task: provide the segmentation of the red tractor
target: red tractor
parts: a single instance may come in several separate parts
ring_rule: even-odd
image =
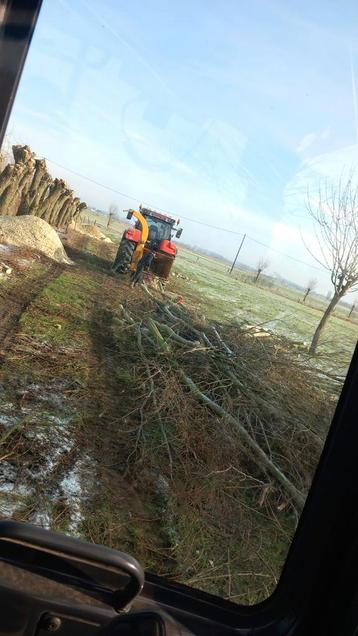
[[[168,216],[151,209],[140,206],[139,211],[133,210],[128,210],[127,215],[128,220],[135,216],[136,222],[134,226],[127,229],[123,234],[112,268],[116,272],[124,274],[130,271],[135,271],[137,263],[145,252],[152,252],[156,255],[151,264],[150,270],[153,274],[163,279],[167,279],[177,253],[177,246],[171,241],[174,234],[178,239],[182,233],[182,229],[175,229],[174,226],[179,224],[179,220],[176,220]]]

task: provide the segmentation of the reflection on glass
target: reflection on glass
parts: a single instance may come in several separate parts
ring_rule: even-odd
[[[358,11],[353,1],[341,7],[304,3],[299,9],[284,2],[218,3],[112,2],[45,0],[21,81],[1,157],[0,192],[0,424],[1,428],[0,515],[29,521],[129,552],[150,571],[240,603],[254,603],[268,596],[275,587],[312,479],[357,338],[358,313],[357,126],[356,72],[358,56],[354,27]],[[153,211],[142,220],[126,218],[128,208],[138,211],[141,203]]]

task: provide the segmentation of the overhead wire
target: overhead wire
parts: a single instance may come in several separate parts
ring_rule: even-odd
[[[222,231],[234,235],[242,237],[246,234],[246,238],[267,249],[280,255],[290,259],[293,261],[319,271],[323,272],[327,271],[321,267],[316,266],[291,255],[285,253],[262,242],[246,233],[215,225],[179,214],[177,215],[174,213],[158,206],[154,206],[154,208],[166,214],[173,215],[173,214],[187,221],[218,231]],[[140,199],[109,186],[87,176],[77,171],[71,169],[47,157],[46,160],[54,165],[63,169],[74,175],[102,188],[121,196],[127,199],[137,203]]]

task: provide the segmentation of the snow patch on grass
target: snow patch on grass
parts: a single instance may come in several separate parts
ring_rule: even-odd
[[[83,493],[81,483],[81,474],[84,467],[84,460],[78,460],[70,471],[65,476],[60,483],[59,488],[62,493],[62,497],[68,506],[70,519],[69,520],[67,530],[72,535],[78,535],[80,526],[83,518],[82,514],[81,505],[83,498]]]
[[[46,529],[50,529],[51,527],[51,517],[48,511],[46,510],[40,510],[35,512],[30,516],[29,521],[33,524]]]

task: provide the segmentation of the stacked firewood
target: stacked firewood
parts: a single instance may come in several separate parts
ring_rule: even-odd
[[[71,221],[75,221],[86,207],[86,203],[80,201],[74,194],[63,179],[52,178],[47,169],[45,159],[38,159],[28,146],[13,146],[14,163],[8,163],[0,174],[0,216],[5,215],[15,216],[20,215],[34,215],[43,219],[52,225],[61,228],[66,228]]]

